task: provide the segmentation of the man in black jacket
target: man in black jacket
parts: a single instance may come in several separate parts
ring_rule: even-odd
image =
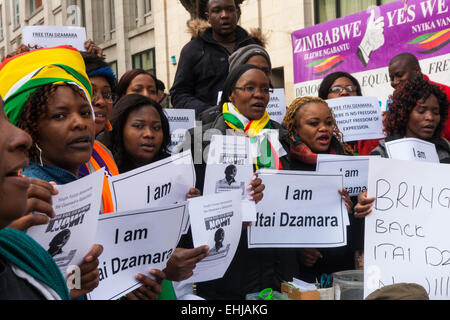
[[[218,92],[221,91],[229,70],[228,59],[231,54],[238,49],[250,44],[261,44],[258,40],[253,38],[242,28],[237,26],[238,12],[234,0],[209,0],[205,15],[211,27],[207,28],[202,34],[193,37],[191,41],[183,48],[180,57],[179,64],[173,85],[170,91],[174,108],[195,109],[198,119],[201,112],[209,108],[217,105]]]

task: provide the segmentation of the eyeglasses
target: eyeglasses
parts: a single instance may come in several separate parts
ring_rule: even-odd
[[[95,91],[93,91],[93,96],[92,101],[93,103],[97,102],[100,98],[100,94],[103,99],[104,100],[109,103],[113,103],[116,101],[117,97],[114,93],[108,91],[104,91],[100,93]]]
[[[345,90],[344,89],[348,92],[351,93],[356,91],[356,88],[354,86],[348,85],[350,86],[341,87],[343,86],[337,86],[333,87],[330,89],[330,93],[340,94],[341,93]]]
[[[235,89],[241,90],[250,94],[254,94],[258,91],[265,95],[273,93],[274,90],[271,88],[257,88],[250,86],[246,86],[248,87],[235,87]]]

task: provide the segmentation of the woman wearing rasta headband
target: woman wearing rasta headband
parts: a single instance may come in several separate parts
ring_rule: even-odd
[[[35,50],[12,58],[4,62],[0,69],[0,81],[5,85],[0,88],[2,96],[5,96],[5,109],[11,120],[31,135],[33,142],[29,155],[32,162],[23,172],[27,176],[49,181],[53,181],[59,184],[66,184],[77,180],[80,167],[91,158],[95,132],[93,109],[91,103],[92,89],[86,74],[84,62],[79,52],[70,47],[62,46],[54,48]],[[98,262],[97,258],[101,253],[103,248],[99,245],[95,245],[81,266],[81,290],[71,290],[71,298],[77,298],[83,296],[97,287],[99,281],[98,276]],[[160,284],[145,276],[141,281],[144,285],[148,285],[148,291],[156,290],[159,294]],[[164,278],[164,274],[160,270],[152,274],[158,278]]]

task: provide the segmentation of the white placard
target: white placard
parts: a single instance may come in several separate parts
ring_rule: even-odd
[[[146,208],[151,208],[169,204],[179,203],[186,201],[186,196],[191,188],[195,187],[196,177],[195,171],[190,150],[180,153],[167,158],[120,175],[115,176],[108,178],[114,207],[116,212],[121,212]],[[185,222],[184,232],[187,232],[189,225],[189,218]]]
[[[358,97],[345,97],[327,100],[328,105],[333,109],[338,127],[343,134],[345,142],[352,141],[376,139],[380,139],[385,137],[382,128],[382,115],[378,100],[376,97]]]
[[[431,299],[450,299],[450,277],[449,272],[450,244],[448,236],[450,225],[450,166],[446,164],[437,164],[376,158],[371,158],[369,165],[369,177],[368,196],[376,198],[370,215],[365,218],[364,282],[364,297],[381,287],[398,283],[416,283],[424,287]]]
[[[169,147],[169,151],[173,151],[176,146],[184,141],[186,133],[188,130],[195,127],[195,110],[189,109],[164,109],[164,113],[165,112],[169,121],[170,130],[171,136],[171,144]]]
[[[205,174],[203,194],[207,195],[236,190],[240,191],[242,209],[243,221],[254,221],[256,217],[256,207],[255,202],[249,200],[250,195],[247,188],[250,184],[254,174],[250,146],[250,142],[249,138],[241,136],[224,136],[214,135],[211,140]]]
[[[407,160],[427,162],[438,163],[440,162],[437,152],[436,146],[432,143],[420,139],[412,138],[402,138],[404,139],[393,140],[395,141],[386,142],[386,150],[390,159],[399,160]]]
[[[189,207],[192,235],[194,247],[199,247],[207,244],[210,248],[210,254],[197,264],[192,278],[188,279],[189,282],[202,282],[222,278],[232,261],[238,246],[240,240],[242,227],[242,216],[240,204],[241,200],[241,196],[239,191],[234,191],[206,196],[189,200]]]
[[[319,154],[318,157],[316,169],[317,172],[338,174],[342,174],[344,179],[344,186],[347,190],[350,196],[357,196],[367,190],[368,168],[368,164],[371,156],[345,156],[337,155]]]
[[[269,118],[281,124],[287,111],[287,107],[285,93],[285,88],[276,88],[270,96],[270,99],[266,109],[269,115]],[[217,103],[219,106],[222,95],[222,90],[218,94],[218,99]]]
[[[182,232],[183,223],[187,214],[187,202],[164,207],[139,210],[122,213],[118,213],[100,216],[97,235],[97,242],[103,245],[104,249],[102,254],[99,258],[99,286],[87,296],[91,300],[115,300],[143,285],[135,278],[138,273],[148,276],[151,269],[163,270],[176,247]]]
[[[84,258],[94,244],[95,236],[97,229],[97,225],[100,213],[102,192],[104,177],[104,167],[94,173],[69,184],[56,186],[59,193],[52,197],[53,205],[56,216],[46,225],[34,226],[27,230],[27,234],[37,241],[41,246],[49,252],[53,257],[65,278],[71,273],[71,266],[78,266],[83,262]]]
[[[64,45],[69,45],[80,51],[86,51],[84,44],[86,41],[86,29],[83,27],[61,26],[43,26],[39,25],[37,26],[24,26],[22,29],[23,43],[27,45],[34,46],[36,45],[45,48],[54,47]]]
[[[343,175],[325,174],[315,172],[263,170],[257,172],[265,185],[264,198],[257,204],[257,219],[248,230],[248,248],[320,248],[345,246],[347,242],[346,235],[346,227],[348,223],[348,215],[345,205],[338,191],[343,188]]]

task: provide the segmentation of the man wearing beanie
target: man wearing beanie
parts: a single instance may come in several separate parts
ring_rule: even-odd
[[[202,111],[217,105],[218,92],[221,91],[229,70],[228,58],[234,51],[251,44],[262,44],[258,40],[251,37],[247,31],[237,25],[238,11],[234,0],[208,0],[206,17],[210,26],[195,20],[196,26],[192,22],[190,27],[193,38],[181,51],[177,72],[170,93],[174,107],[184,109],[196,109],[197,119]]]

